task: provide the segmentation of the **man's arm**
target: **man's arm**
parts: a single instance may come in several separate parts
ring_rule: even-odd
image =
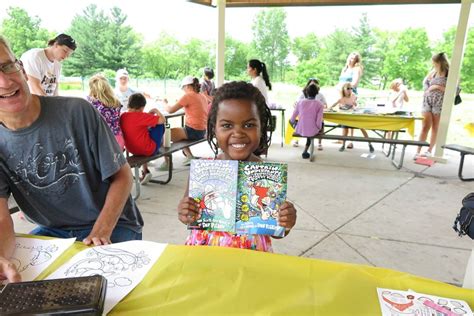
[[[32,93],[38,95],[45,96],[46,94],[42,87],[39,79],[34,77],[33,76],[28,74],[28,84]]]
[[[0,243],[0,280],[4,279],[8,279],[9,282],[17,282],[21,281],[21,277],[17,270],[15,266],[10,260],[15,248],[15,238],[13,226],[13,222],[9,212],[7,198],[0,198],[0,230],[1,234]]]
[[[132,186],[132,173],[129,165],[125,164],[111,177],[111,181],[104,205],[97,219],[89,236],[82,241],[87,245],[103,245],[111,243],[110,237],[123,210],[125,203],[129,197]]]

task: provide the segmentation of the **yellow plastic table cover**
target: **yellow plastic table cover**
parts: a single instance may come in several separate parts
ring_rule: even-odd
[[[403,129],[407,129],[408,134],[412,137],[414,137],[415,125],[415,120],[422,118],[410,116],[402,116],[383,114],[362,114],[354,113],[332,112],[324,112],[323,120],[325,121],[352,127],[373,130],[396,131]],[[285,144],[290,144],[294,130],[288,122],[285,138]]]
[[[474,137],[474,122],[472,122],[467,124],[466,123],[465,128],[468,132],[470,137]]]
[[[113,309],[109,315],[281,315],[381,315],[377,295],[376,287],[404,290],[412,289],[417,292],[464,300],[474,308],[474,290],[465,289],[437,281],[389,269],[368,266],[246,250],[220,247],[168,245],[161,256],[140,284]],[[60,266],[79,251],[87,247],[81,243],[77,242],[37,278],[42,279]]]

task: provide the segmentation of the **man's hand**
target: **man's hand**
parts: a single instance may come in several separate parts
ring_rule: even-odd
[[[103,245],[107,245],[112,243],[110,238],[111,234],[112,233],[100,232],[96,232],[95,233],[94,228],[89,235],[83,241],[83,243],[89,246],[90,245],[98,246]]]
[[[21,280],[21,276],[17,270],[16,266],[10,261],[5,258],[1,257],[0,258],[0,281],[3,280],[7,279],[9,283],[18,282],[22,281]]]

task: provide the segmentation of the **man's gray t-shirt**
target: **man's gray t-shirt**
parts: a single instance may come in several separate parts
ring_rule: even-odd
[[[77,98],[57,97],[40,97],[41,111],[39,118],[29,127],[14,131],[9,130],[0,124],[0,197],[7,197],[12,193],[19,206],[28,217],[41,226],[71,230],[87,229],[93,226],[104,204],[110,184],[110,179],[126,162],[124,157],[110,129],[103,120],[98,112],[85,100]],[[117,225],[129,228],[136,232],[141,232],[143,220],[131,196],[128,192],[129,196]]]

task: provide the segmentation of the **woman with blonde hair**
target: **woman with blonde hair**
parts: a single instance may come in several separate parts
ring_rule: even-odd
[[[112,131],[122,151],[124,147],[124,140],[122,131],[120,127],[120,109],[122,106],[119,100],[114,94],[113,90],[105,76],[101,74],[97,74],[90,78],[89,83],[90,92],[86,99],[97,109]]]
[[[430,144],[427,152],[420,155],[421,147],[418,147],[417,152],[414,158],[416,159],[420,156],[431,156],[432,150],[436,143],[437,135],[445,90],[449,68],[449,64],[447,56],[444,52],[442,52],[432,56],[432,70],[428,73],[423,82],[424,90],[422,113],[424,118],[422,124],[422,129],[419,140],[422,141],[426,141],[428,133],[431,129]]]
[[[357,88],[363,73],[363,69],[361,55],[357,52],[351,52],[347,58],[346,63],[341,72],[339,79],[339,83],[350,83],[353,92],[357,95],[358,93]]]
[[[390,85],[390,90],[389,101],[393,108],[403,109],[404,103],[409,101],[409,99],[406,86],[403,84],[403,80],[401,78],[397,78],[392,81]]]

